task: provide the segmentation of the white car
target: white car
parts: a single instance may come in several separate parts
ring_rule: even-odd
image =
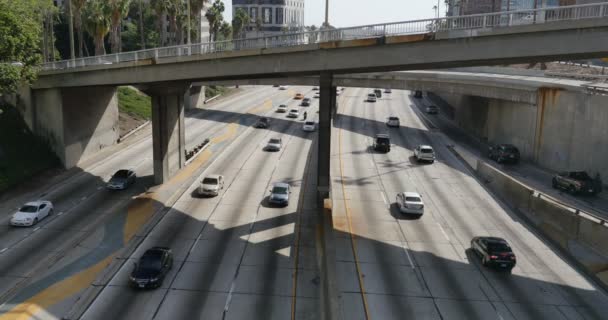
[[[371,93],[369,94],[368,94],[367,98],[367,102],[375,102],[377,101],[377,97],[376,97],[375,93]]]
[[[13,226],[31,226],[37,224],[41,220],[48,216],[52,215],[54,207],[50,201],[40,200],[39,201],[29,202],[23,206],[14,214],[9,223]]]
[[[204,178],[199,185],[198,190],[199,195],[204,196],[217,196],[224,187],[224,179],[222,175],[213,174],[215,175],[209,175]]]
[[[341,92],[341,91],[337,89],[336,94],[336,96],[340,96]]]
[[[271,138],[268,142],[264,149],[267,151],[280,151],[282,147],[282,139],[280,138]]]
[[[391,116],[387,118],[387,123],[386,121],[387,126],[392,127],[400,127],[400,122],[399,118],[394,116]]]
[[[276,111],[278,113],[286,113],[287,111],[287,105],[281,104],[283,105],[279,105]]]
[[[400,212],[409,214],[413,214],[422,215],[424,212],[424,204],[421,195],[415,192],[403,192],[397,194],[396,199],[397,206],[399,207]]]
[[[316,123],[313,121],[306,121],[303,125],[303,130],[308,132],[312,132],[315,131],[316,127]]]
[[[313,97],[316,99],[319,99],[320,98],[320,94],[319,93],[315,93]]]
[[[414,149],[414,155],[417,161],[427,161],[431,163],[435,162],[435,155],[434,151],[432,147],[428,145],[420,145]]]
[[[299,110],[297,109],[293,109],[289,110],[287,117],[290,118],[298,118],[299,116]]]
[[[279,90],[287,90],[288,86],[284,85],[280,85],[282,86],[279,86]]]

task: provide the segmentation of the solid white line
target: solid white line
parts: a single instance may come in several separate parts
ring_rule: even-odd
[[[5,249],[0,250],[0,253],[2,253],[8,250],[8,248],[3,248]]]
[[[384,203],[388,205],[388,201],[383,191],[380,191],[380,193],[384,202]]]
[[[437,222],[436,223],[439,227],[441,231],[447,240],[448,241],[450,241],[450,239],[447,234],[443,227]]]
[[[63,210],[62,212],[60,212],[59,211],[58,216],[60,216],[64,214]]]
[[[375,164],[372,159],[369,159],[370,163],[371,166],[374,167],[375,167]]]
[[[233,294],[233,292],[235,288],[235,283],[234,281],[231,285],[227,299],[224,309],[224,313],[226,313],[228,311],[229,307]]]
[[[35,227],[37,228],[33,229],[33,232],[35,232],[41,228],[42,227]]]
[[[408,248],[404,248],[404,250],[410,263],[412,267],[412,269],[415,269],[415,266],[411,257],[409,253],[409,252]]]
[[[87,199],[87,196],[84,196],[80,199],[83,201]]]

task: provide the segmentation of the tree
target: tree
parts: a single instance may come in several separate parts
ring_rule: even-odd
[[[221,34],[224,41],[229,40],[231,39],[232,33],[232,25],[227,22],[223,22],[221,26],[220,25],[219,33]]]
[[[14,93],[22,82],[29,84],[35,80],[37,68],[42,61],[41,46],[43,35],[43,24],[45,12],[53,8],[52,2],[47,0],[22,0],[18,1],[6,0],[0,0],[0,93]]]
[[[74,19],[74,28],[77,35],[78,43],[78,56],[83,57],[84,38],[83,34],[82,11],[85,4],[87,0],[71,0],[72,8],[72,12]]]
[[[165,34],[166,34],[165,30],[163,27],[163,21],[165,14],[169,9],[171,5],[171,0],[151,0],[150,3],[156,15],[160,39],[159,43],[161,47],[165,45],[166,38]]]
[[[129,11],[129,7],[131,0],[110,0],[106,2],[111,12],[110,22],[111,24],[111,34],[110,39],[111,49],[112,53],[119,53],[121,50],[121,29],[122,21],[127,15]]]
[[[167,10],[169,21],[169,28],[170,32],[173,36],[173,41],[169,40],[168,43],[171,44],[177,44],[178,42],[177,36],[178,32],[177,23],[177,18],[180,13],[182,0],[169,0],[169,4]]]
[[[110,6],[108,6],[105,0],[88,0],[85,5],[83,12],[85,27],[88,33],[93,37],[95,46],[95,55],[103,55],[106,53],[104,39],[109,32],[111,27],[111,16],[112,14]]]
[[[215,0],[211,8],[207,11],[206,16],[208,20],[210,29],[210,41],[216,41],[216,38],[222,23],[223,23],[223,13],[225,9],[223,2],[220,0]]]
[[[248,14],[244,9],[240,8],[238,8],[235,12],[233,16],[232,25],[233,39],[238,39],[243,37],[242,33],[246,26],[250,24],[250,18]]]
[[[194,17],[193,21],[194,20],[196,24],[196,28],[194,28],[197,41],[193,42],[197,43],[201,41],[202,33],[202,25],[201,20],[202,18],[201,11],[205,5],[205,4],[209,2],[209,0],[190,0],[190,11],[191,17]]]

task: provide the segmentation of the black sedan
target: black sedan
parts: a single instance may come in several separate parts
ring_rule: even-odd
[[[147,250],[135,265],[135,266],[130,276],[130,283],[133,287],[142,289],[149,288],[156,288],[160,287],[166,275],[172,267],[173,261],[173,257],[171,249],[163,247],[154,247]]]
[[[255,125],[256,128],[263,128],[265,129],[269,127],[270,123],[270,119],[265,117],[260,117],[262,118],[259,118]]]
[[[487,267],[493,267],[506,270],[510,272],[516,266],[516,257],[506,240],[496,237],[476,237],[471,240],[471,248],[475,253],[481,257],[483,265]]]
[[[126,189],[131,185],[135,183],[136,177],[135,172],[131,170],[121,169],[116,172],[111,178],[108,182],[106,188],[112,190],[122,190]]]

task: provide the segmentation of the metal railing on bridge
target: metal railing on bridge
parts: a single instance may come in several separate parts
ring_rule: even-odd
[[[608,17],[608,3],[602,2],[592,4],[500,12],[462,16],[446,17],[362,26],[284,34],[264,37],[183,45],[89,57],[46,63],[42,65],[43,70],[52,70],[76,68],[162,58],[211,54],[229,51],[236,51],[254,49],[287,47],[327,42],[415,34],[432,34],[438,32],[458,30],[471,30],[495,28],[506,28],[514,26],[549,23],[558,21],[577,20]]]

